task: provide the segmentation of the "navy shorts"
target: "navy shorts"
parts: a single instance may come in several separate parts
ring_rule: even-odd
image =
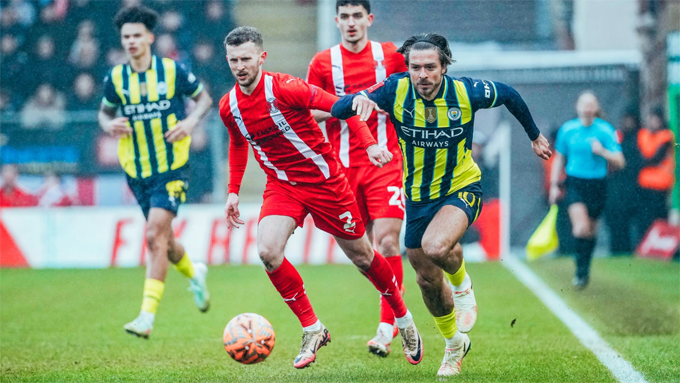
[[[439,210],[446,205],[453,205],[463,210],[466,214],[468,218],[468,227],[475,221],[481,212],[483,206],[481,186],[479,182],[475,182],[447,196],[439,198],[433,201],[425,202],[412,202],[406,198],[406,218],[405,247],[413,249],[422,248],[422,238],[428,226]]]
[[[161,208],[171,212],[176,215],[180,204],[186,201],[186,193],[188,189],[188,166],[184,167],[154,176],[141,179],[137,179],[127,176],[128,185],[138,202],[147,220],[150,208]]]

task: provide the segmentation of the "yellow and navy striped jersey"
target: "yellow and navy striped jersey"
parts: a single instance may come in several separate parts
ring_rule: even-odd
[[[132,134],[120,138],[118,148],[119,160],[126,173],[133,178],[145,178],[181,168],[187,164],[191,136],[172,143],[165,142],[164,134],[175,127],[178,122],[185,118],[184,96],[195,97],[202,91],[203,87],[193,74],[172,59],[153,56],[150,68],[144,72],[135,72],[129,64],[116,65],[105,78],[103,103],[110,107],[121,107],[122,115],[129,119],[128,124],[132,129]]]
[[[442,84],[435,98],[430,101],[423,99],[412,84],[408,71],[392,75],[382,82],[356,94],[343,96],[333,106],[331,112],[334,118],[347,119],[356,114],[352,109],[353,98],[360,95],[370,98],[389,114],[397,133],[404,163],[404,192],[410,202],[428,202],[453,193],[481,179],[481,172],[471,155],[475,111],[484,108],[490,108],[503,105],[517,118],[532,141],[538,138],[540,133],[524,101],[514,88],[499,82],[443,76]]]
[[[457,79],[444,75],[439,92],[432,101],[423,99],[415,89],[407,72],[394,75],[384,82],[383,86],[379,85],[361,93],[377,102],[381,108],[389,112],[399,137],[399,144],[404,158],[404,192],[409,200],[416,202],[424,202],[448,195],[481,179],[481,171],[471,156],[474,116],[475,111],[481,108],[489,108],[494,106],[496,95],[495,85],[492,81],[473,80],[466,78]]]

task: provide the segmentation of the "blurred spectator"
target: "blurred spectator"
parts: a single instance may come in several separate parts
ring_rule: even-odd
[[[48,172],[45,176],[44,182],[38,191],[36,196],[38,200],[37,205],[41,207],[63,207],[70,206],[74,204],[73,200],[65,191],[59,176],[52,172]]]
[[[31,75],[24,91],[31,92],[41,83],[47,82],[60,89],[65,87],[64,64],[56,56],[56,48],[54,39],[49,35],[42,35],[37,41],[35,47],[34,56],[28,65]]]
[[[51,1],[41,1],[40,4],[45,4],[41,11],[40,17],[42,22],[46,24],[54,23],[62,20],[65,18],[68,11],[68,6],[69,0],[55,0]]]
[[[605,220],[610,232],[610,244],[609,248],[612,255],[630,255],[636,247],[638,235],[634,234],[637,224],[636,216],[641,202],[637,181],[642,161],[637,142],[640,125],[636,111],[626,111],[622,119],[617,133],[626,163],[623,169],[610,173],[607,186],[608,192],[607,205],[605,209]]]
[[[92,69],[98,61],[99,53],[99,41],[94,37],[95,31],[95,24],[89,19],[81,22],[78,27],[78,34],[71,47],[68,59],[77,69]]]
[[[12,91],[0,88],[0,112],[8,112],[12,113],[16,112],[19,104],[16,101],[12,96]]]
[[[233,85],[233,81],[229,70],[225,70],[223,57],[215,54],[215,46],[208,41],[204,40],[196,43],[192,51],[193,61],[193,73],[205,84],[209,84],[212,90],[213,94],[222,95],[229,91]]]
[[[214,46],[224,49],[223,42],[224,38],[227,34],[234,26],[231,17],[229,16],[227,7],[224,1],[220,0],[208,0],[205,4],[205,11],[203,15],[197,12],[194,16],[201,18],[194,19],[193,23],[199,23],[204,26],[200,30],[205,32],[205,38],[210,38]]]
[[[16,166],[12,164],[2,165],[1,173],[2,183],[0,187],[0,207],[20,207],[35,206],[37,202],[36,198],[32,194],[28,192],[17,183],[18,175],[18,170]]]
[[[12,10],[15,14],[17,19],[18,24],[25,28],[32,26],[35,21],[36,17],[36,12],[35,8],[31,2],[24,0],[11,0],[9,5],[7,8]]]
[[[56,129],[60,129],[66,123],[65,108],[65,99],[64,95],[58,92],[49,83],[43,83],[38,88],[34,96],[30,98],[21,111],[21,121],[24,128],[31,129],[41,128]]]
[[[122,48],[112,48],[107,51],[106,57],[106,62],[108,67],[113,67],[117,65],[127,63],[127,56],[125,52]]]
[[[181,63],[186,63],[186,54],[178,50],[175,38],[171,35],[166,33],[160,35],[156,37],[155,47],[157,55],[161,57],[170,58]]]
[[[5,34],[0,39],[0,66],[2,69],[0,72],[0,82],[4,88],[10,89],[14,95],[17,90],[21,90],[25,83],[22,74],[28,61],[28,57],[26,53],[19,50],[19,43],[17,38],[11,34]]]
[[[92,75],[88,73],[81,73],[75,78],[73,86],[73,95],[68,105],[68,109],[76,111],[81,110],[98,110],[100,99],[96,85],[96,83]]]
[[[640,223],[645,233],[656,219],[667,219],[668,213],[668,198],[673,188],[675,163],[674,154],[674,139],[672,131],[667,127],[663,109],[659,106],[653,108],[648,117],[644,128],[640,130],[638,137],[638,144],[642,157],[643,162],[638,179],[641,190],[640,199],[642,203],[640,210]]]

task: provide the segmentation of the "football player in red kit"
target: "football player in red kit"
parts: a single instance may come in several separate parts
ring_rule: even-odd
[[[231,226],[238,228],[244,222],[239,218],[238,193],[247,161],[248,143],[252,146],[257,160],[267,175],[267,182],[257,235],[258,252],[272,283],[300,321],[303,328],[303,338],[299,355],[295,358],[294,367],[303,369],[315,361],[317,349],[330,342],[330,333],[317,317],[306,294],[302,278],[294,267],[283,255],[286,242],[297,226],[302,226],[306,214],[311,214],[317,227],[331,234],[348,257],[367,277],[385,298],[394,312],[407,360],[413,364],[420,363],[423,355],[422,340],[397,286],[396,279],[387,261],[379,253],[374,251],[365,233],[363,221],[348,182],[310,111],[316,109],[329,112],[337,97],[290,75],[263,71],[262,66],[267,56],[263,49],[262,35],[256,28],[240,27],[231,31],[225,40],[228,64],[238,84],[220,100],[220,115],[230,134],[229,163],[229,194],[225,209],[226,218]],[[377,145],[366,125],[353,118],[347,121],[354,134],[362,138],[362,145],[371,161],[379,167],[390,162],[392,155]]]
[[[355,196],[371,243],[374,236],[378,252],[386,258],[396,277],[400,290],[403,282],[403,268],[399,245],[399,238],[404,215],[402,180],[402,156],[395,130],[386,114],[373,113],[366,123],[381,149],[388,149],[394,156],[393,161],[379,169],[371,165],[365,153],[361,137],[351,133],[348,124],[344,121],[331,118],[326,112],[314,111],[316,122],[325,121],[327,135],[340,161]],[[382,81],[392,74],[408,71],[404,59],[392,42],[382,43],[369,40],[367,31],[374,19],[368,0],[337,0],[335,21],[341,33],[341,43],[316,54],[309,66],[307,81],[337,96],[358,92]],[[370,352],[385,357],[389,354],[393,337],[397,334],[394,315],[387,301],[381,296],[380,303],[380,322],[375,336],[367,344]]]

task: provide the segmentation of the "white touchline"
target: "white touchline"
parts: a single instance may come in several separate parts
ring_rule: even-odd
[[[634,369],[632,365],[611,348],[609,344],[590,326],[567,305],[565,301],[554,292],[531,270],[524,263],[513,256],[506,256],[501,263],[508,269],[542,301],[571,331],[585,347],[592,351],[602,364],[606,366],[620,382],[625,383],[634,382],[647,383],[642,374]]]

